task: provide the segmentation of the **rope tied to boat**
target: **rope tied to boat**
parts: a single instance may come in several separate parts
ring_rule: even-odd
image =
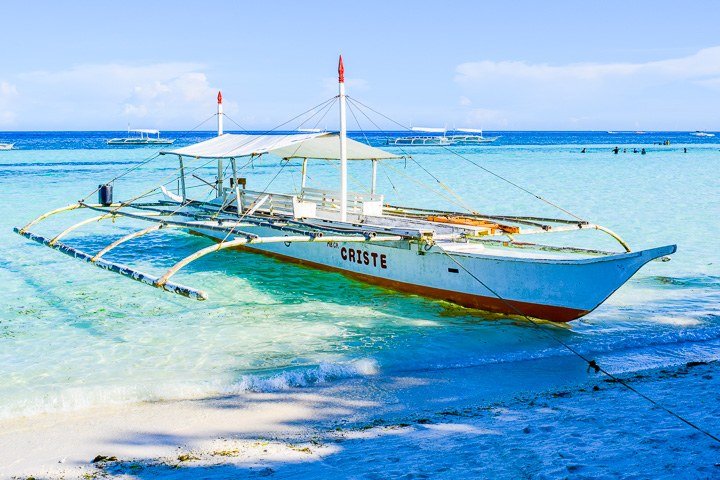
[[[609,372],[600,366],[595,359],[589,359],[573,348],[543,328],[536,322],[522,312],[516,307],[506,300],[471,272],[444,249],[436,243],[438,248],[463,270],[500,300],[529,322],[542,333],[552,340],[556,342],[587,363],[589,373],[591,368],[597,373],[601,373],[610,378],[613,382],[618,383],[647,401],[683,422],[694,429],[719,443],[720,443],[720,438],[701,428],[634,388],[624,381]]]

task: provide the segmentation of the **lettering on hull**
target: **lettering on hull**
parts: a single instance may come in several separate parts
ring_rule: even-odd
[[[344,261],[355,263],[362,265],[367,265],[376,268],[387,269],[387,258],[385,254],[380,254],[373,252],[369,252],[353,248],[343,247],[340,249],[341,257]]]

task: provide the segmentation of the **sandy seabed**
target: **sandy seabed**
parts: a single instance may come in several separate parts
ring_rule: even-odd
[[[483,381],[469,368],[460,379],[447,380],[440,371],[432,375],[349,380],[273,393],[254,393],[194,400],[148,402],[126,406],[41,415],[0,422],[0,477],[24,479],[97,478],[124,479],[165,478],[189,479],[242,478],[511,478],[546,479],[563,478],[720,478],[720,443],[602,375],[588,374],[584,381],[531,389],[512,389],[482,396],[467,394]],[[630,385],[714,436],[720,435],[720,362],[698,363],[619,376]]]

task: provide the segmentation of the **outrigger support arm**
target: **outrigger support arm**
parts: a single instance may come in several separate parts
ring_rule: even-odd
[[[169,227],[169,225],[162,223],[158,223],[140,231],[131,233],[131,234],[125,236],[106,247],[97,254],[91,258],[91,262],[96,262],[102,256],[119,245],[131,239],[145,235],[147,233],[158,230],[164,228]]]
[[[110,217],[114,218],[119,216],[113,213],[109,213],[107,214],[90,218],[73,225],[65,230],[61,233],[54,237],[50,242],[51,246],[58,242],[58,240],[74,230],[84,225]]]
[[[591,225],[596,229],[606,233],[611,236],[615,239],[624,247],[627,252],[631,252],[632,250],[631,249],[622,238],[611,230],[606,228],[599,225]]]
[[[18,233],[22,234],[28,230],[31,227],[40,221],[54,214],[74,209],[83,207],[82,203],[76,203],[48,212],[37,218],[28,224],[24,228],[18,229]]]

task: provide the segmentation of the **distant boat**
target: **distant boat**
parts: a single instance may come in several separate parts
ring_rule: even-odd
[[[614,134],[617,132],[611,131],[607,131],[608,134]]]
[[[159,138],[159,130],[147,129],[132,129],[128,128],[128,136],[125,138],[117,138],[106,141],[108,145],[171,145],[175,140]],[[156,138],[151,138],[150,135],[156,135]],[[134,133],[140,135],[131,135]]]
[[[442,136],[415,136],[401,137],[393,139],[387,139],[387,144],[399,146],[447,146],[453,143],[446,135],[445,137],[446,129],[444,128],[435,128],[415,127],[411,127],[411,131],[434,133],[442,133]]]
[[[13,149],[13,147],[14,143],[0,143],[0,150],[9,150]]]
[[[715,136],[714,134],[705,132],[703,131],[696,131],[689,134],[693,136],[707,137],[711,137]]]
[[[643,134],[646,132],[640,131],[637,131],[633,133],[637,134]]]
[[[453,134],[446,137],[454,144],[474,144],[489,143],[495,141],[498,137],[483,137],[481,129],[476,129],[458,128],[453,130]],[[458,132],[470,133],[470,135],[455,134]]]

